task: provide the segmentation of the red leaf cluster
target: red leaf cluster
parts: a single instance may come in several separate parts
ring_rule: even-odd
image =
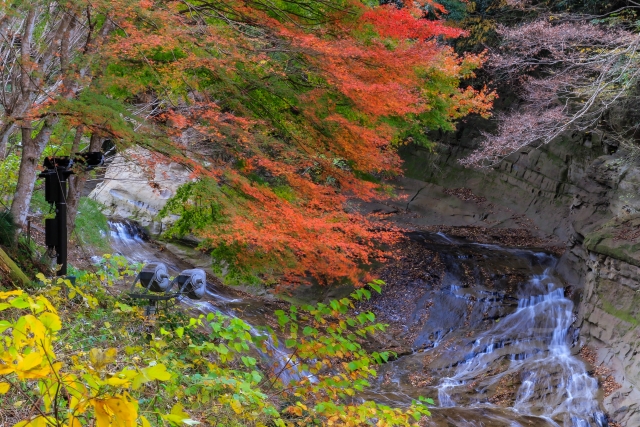
[[[188,165],[203,185],[198,197],[180,207],[186,212],[214,204],[221,207],[225,220],[193,225],[191,232],[202,238],[208,250],[224,245],[241,249],[230,262],[239,267],[248,266],[267,277],[283,272],[301,277],[310,275],[323,282],[361,279],[364,266],[383,255],[380,244],[391,241],[398,235],[349,207],[349,200],[378,197],[384,186],[362,176],[379,177],[400,173],[400,160],[395,150],[401,128],[392,123],[419,124],[423,114],[431,112],[437,99],[444,123],[473,112],[488,114],[493,94],[457,86],[484,61],[483,55],[460,57],[437,40],[462,36],[465,32],[441,22],[424,19],[411,10],[386,6],[371,8],[354,1],[326,11],[316,20],[257,2],[231,0],[222,5],[203,0],[157,3],[151,8],[146,0],[125,14],[118,33],[107,51],[114,62],[146,68],[145,74],[110,76],[102,84],[126,87],[137,99],[150,98],[163,108],[142,105],[140,111],[155,111],[146,129],[168,133],[170,140],[149,145]],[[226,82],[219,93],[207,86],[211,81]],[[159,51],[181,53],[172,57],[155,55]],[[297,93],[292,97],[281,88],[289,86]],[[125,17],[131,12],[137,19]]]

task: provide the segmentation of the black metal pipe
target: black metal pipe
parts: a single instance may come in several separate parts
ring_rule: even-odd
[[[60,269],[57,273],[58,276],[65,276],[67,273],[67,260],[68,256],[67,251],[68,251],[67,242],[67,208],[66,201],[64,200],[56,204],[56,219],[58,223],[58,238],[56,252],[57,250],[57,264],[61,265]]]

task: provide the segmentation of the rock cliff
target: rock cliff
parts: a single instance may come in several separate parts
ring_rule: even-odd
[[[158,214],[170,198],[174,196],[179,186],[189,181],[189,172],[183,166],[176,163],[160,163],[154,162],[149,152],[140,148],[128,150],[115,156],[106,171],[104,180],[88,196],[106,206],[104,212],[107,216],[112,217],[135,220],[155,235],[160,234],[167,223],[172,221],[172,218],[158,219]]]
[[[537,234],[565,242],[566,250],[558,266],[567,283],[580,299],[575,325],[580,327],[580,346],[586,345],[596,350],[595,366],[606,372],[611,369],[610,383],[615,386],[605,392],[605,408],[615,420],[625,427],[640,425],[640,346],[640,160],[632,158],[626,150],[620,150],[601,133],[566,135],[550,144],[537,149],[527,148],[508,157],[498,166],[490,170],[479,171],[462,168],[456,161],[471,152],[475,135],[466,128],[455,139],[439,144],[435,152],[410,146],[403,153],[408,177],[413,178],[402,182],[409,200],[408,209],[423,218],[436,218],[441,224],[460,225],[476,225],[489,228],[526,227],[526,220]],[[460,202],[446,196],[447,189],[469,188],[477,200],[487,199],[484,203]],[[474,206],[457,206],[462,203]]]

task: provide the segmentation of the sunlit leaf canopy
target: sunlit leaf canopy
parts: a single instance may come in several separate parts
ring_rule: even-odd
[[[408,140],[428,145],[426,130],[454,128],[454,121],[472,112],[487,115],[494,94],[459,85],[484,61],[482,55],[457,56],[445,41],[465,34],[441,21],[424,19],[426,6],[435,7],[433,1],[404,8],[349,0],[305,1],[119,1],[76,3],[72,7],[94,11],[96,27],[113,21],[111,34],[93,62],[92,83],[77,97],[54,104],[69,125],[83,124],[116,141],[122,148],[138,144],[163,156],[152,156],[153,161],[177,161],[191,168],[193,182],[182,188],[161,214],[176,214],[181,217],[168,232],[168,236],[194,235],[202,240],[201,248],[213,251],[214,264],[228,272],[227,280],[272,279],[285,272],[289,277],[313,277],[322,282],[362,279],[362,267],[381,255],[378,244],[391,241],[395,235],[347,206],[351,198],[368,199],[389,195],[381,180],[401,172],[401,163],[395,148]],[[443,18],[447,11],[437,8]]]

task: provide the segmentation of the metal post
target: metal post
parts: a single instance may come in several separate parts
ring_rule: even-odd
[[[67,195],[67,180],[69,175],[73,174],[72,166],[76,160],[85,166],[85,171],[103,164],[104,160],[103,154],[99,152],[90,152],[79,155],[75,160],[69,157],[56,157],[46,158],[43,165],[47,169],[38,176],[45,179],[45,198],[49,204],[55,204],[56,212],[55,218],[45,220],[45,240],[48,248],[57,251],[57,264],[62,267],[57,271],[57,276],[66,276],[68,267],[68,250],[67,209],[66,199]]]
[[[56,211],[57,213],[56,218],[58,225],[57,260],[57,264],[61,265],[60,269],[57,273],[58,276],[65,276],[67,273],[67,253],[68,249],[67,244],[67,209],[66,200],[63,199],[62,201],[56,204]]]

